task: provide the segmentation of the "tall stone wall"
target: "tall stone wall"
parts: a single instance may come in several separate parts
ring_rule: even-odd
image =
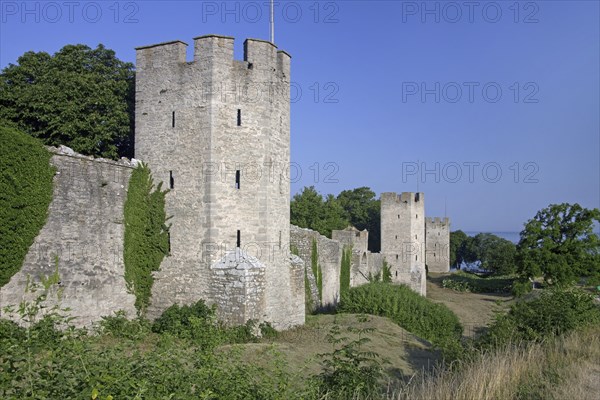
[[[381,198],[381,252],[385,257],[391,269],[393,283],[406,283],[414,290],[423,295],[426,293],[425,253],[424,249],[425,237],[425,223],[424,194],[406,192],[399,195],[395,193],[382,193]]]
[[[186,44],[178,41],[137,48],[136,99],[136,157],[147,161],[156,179],[164,182],[171,189],[166,198],[167,213],[171,216],[171,255],[163,261],[160,271],[156,272],[149,314],[154,317],[174,302],[189,303],[202,299],[217,303],[225,320],[235,319],[225,310],[233,310],[230,303],[212,289],[216,278],[212,271],[240,247],[243,253],[256,258],[265,266],[265,273],[254,278],[264,280],[264,300],[260,304],[260,319],[268,321],[280,328],[303,323],[304,319],[292,295],[297,286],[294,267],[289,256],[289,229],[290,185],[285,175],[290,162],[290,56],[269,42],[249,38],[244,44],[244,61],[234,60],[234,38],[211,35],[194,38],[194,61],[186,62]]]
[[[367,230],[360,231],[351,226],[343,230],[332,230],[332,239],[340,242],[342,246],[352,246],[352,252],[350,278],[350,286],[355,287],[369,282],[369,276],[373,277],[381,272],[383,264],[383,257],[378,253],[371,253],[368,249],[368,240],[369,234]]]
[[[31,301],[37,295],[24,293],[29,276],[33,282],[40,282],[40,277],[49,276],[54,272],[57,264],[60,281],[58,286],[63,292],[59,306],[71,308],[70,315],[75,318],[73,323],[78,326],[88,325],[104,316],[112,315],[114,311],[123,310],[130,316],[135,316],[135,296],[127,291],[124,275],[123,249],[124,237],[123,212],[132,166],[127,160],[116,162],[82,156],[65,147],[59,149],[49,148],[54,153],[50,163],[56,167],[56,174],[53,181],[53,197],[49,207],[49,215],[46,223],[37,236],[26,257],[22,267],[0,291],[0,312],[6,305],[17,305],[24,300]],[[50,296],[48,305],[56,304],[56,296]]]
[[[433,218],[426,218],[425,221],[426,243],[426,264],[429,272],[449,272],[450,268],[450,253],[449,249],[450,237],[450,220],[447,218],[442,218],[437,217]]]
[[[313,243],[313,239],[317,243],[318,263],[322,272],[322,298],[320,302],[321,306],[327,306],[336,304],[339,300],[340,288],[340,274],[343,246],[340,242],[328,238],[315,231],[309,229],[301,228],[291,225],[290,232],[290,245],[298,249],[299,257],[304,260],[306,270],[310,277],[312,273],[311,266],[311,258]],[[318,298],[315,294],[312,296]]]
[[[338,241],[344,245],[352,246],[353,250],[361,253],[362,254],[366,253],[368,248],[368,231],[366,230],[361,231],[351,226],[343,230],[332,230],[332,239]]]

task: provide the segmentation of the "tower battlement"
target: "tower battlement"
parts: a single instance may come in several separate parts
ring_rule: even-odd
[[[438,217],[426,217],[425,221],[426,227],[431,227],[435,226],[442,227],[448,227],[450,223],[449,218],[445,217],[444,218]]]
[[[429,272],[449,272],[450,268],[450,255],[449,251],[450,229],[450,220],[446,217],[442,218],[438,217],[427,217],[425,221],[426,249],[426,261]]]
[[[390,205],[395,203],[400,204],[409,204],[411,205],[417,203],[422,202],[424,198],[424,194],[421,192],[403,192],[399,194],[392,192],[381,193],[381,202],[385,203]]]
[[[138,71],[143,72],[147,70],[158,72],[170,69],[175,71],[179,69],[191,66],[200,66],[200,70],[213,66],[224,66],[228,63],[232,65],[237,64],[245,69],[274,72],[283,76],[289,77],[291,56],[283,50],[278,50],[277,46],[270,42],[258,39],[247,38],[244,43],[244,60],[234,60],[234,37],[210,34],[193,38],[194,44],[193,62],[186,62],[186,55],[188,44],[182,41],[178,40],[143,46],[136,48],[136,63]]]

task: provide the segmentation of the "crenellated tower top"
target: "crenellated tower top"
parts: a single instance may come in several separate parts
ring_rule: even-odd
[[[244,43],[244,60],[240,61],[234,59],[234,37],[211,34],[193,38],[194,44],[193,62],[186,62],[187,43],[178,40],[137,47],[137,69],[143,71],[148,69],[173,70],[195,64],[201,67],[208,68],[234,62],[241,63],[247,69],[269,70],[288,77],[291,57],[288,53],[282,50],[278,50],[277,46],[270,42],[258,39],[247,38]]]

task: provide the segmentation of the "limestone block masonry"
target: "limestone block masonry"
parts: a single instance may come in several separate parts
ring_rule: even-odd
[[[419,192],[415,193],[405,192],[399,195],[395,193],[381,193],[381,252],[391,268],[392,281],[398,283],[408,283],[411,288],[424,296],[426,291],[425,253],[424,249],[425,237],[425,221],[424,194]]]
[[[429,217],[425,219],[426,243],[426,263],[428,271],[438,273],[449,272],[450,268],[450,253],[449,249],[450,231],[450,220],[447,218],[441,218],[437,217],[433,218]]]
[[[194,38],[194,61],[186,62],[186,43],[176,41],[137,48],[136,85],[136,124],[135,145],[136,157],[148,164],[156,181],[162,181],[170,191],[166,197],[167,214],[172,216],[170,238],[171,253],[156,272],[151,301],[148,311],[150,317],[155,317],[173,303],[189,303],[202,299],[216,303],[222,319],[236,321],[248,317],[271,322],[276,328],[284,328],[304,323],[304,279],[289,254],[290,184],[285,174],[290,163],[290,56],[270,42],[253,39],[244,41],[244,61],[234,60],[234,38],[225,36],[209,35]],[[247,304],[232,305],[232,299],[223,295],[231,285],[225,281],[239,282],[240,276],[232,271],[255,271],[262,271],[243,276],[248,286],[244,290],[260,291],[260,296],[252,303],[253,311]],[[246,256],[256,258],[262,267],[221,268],[224,262],[230,264],[231,253],[245,255],[239,262],[244,265]],[[247,310],[246,317],[238,315],[239,310]]]
[[[22,267],[0,291],[0,310],[9,305],[17,305],[22,301],[32,301],[38,294],[25,293],[28,279],[34,282],[40,282],[40,278],[51,275],[55,270],[57,263],[60,280],[58,286],[63,292],[59,307],[70,308],[70,316],[74,317],[73,323],[78,326],[88,325],[104,316],[112,315],[114,311],[123,310],[131,317],[135,317],[135,296],[127,291],[124,275],[123,250],[124,233],[123,210],[133,164],[124,159],[118,162],[82,156],[65,147],[48,149],[53,153],[51,164],[57,168],[53,183],[53,197],[49,207],[48,220],[35,239],[25,259]],[[58,302],[56,296],[48,296],[47,309]],[[2,317],[12,317],[1,313]]]
[[[291,245],[298,249],[299,256],[304,262],[304,266],[310,282],[313,278],[313,273],[311,269],[311,258],[313,243],[314,240],[317,246],[318,264],[321,270],[322,276],[322,298],[318,299],[318,289],[311,284],[311,291],[315,304],[325,307],[337,304],[339,300],[340,288],[340,274],[343,246],[340,242],[328,238],[315,231],[291,225],[290,230],[290,235]]]

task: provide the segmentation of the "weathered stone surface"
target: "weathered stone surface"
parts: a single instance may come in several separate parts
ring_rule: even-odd
[[[450,220],[447,218],[442,218],[437,217],[433,218],[426,218],[425,222],[426,240],[426,254],[425,254],[428,271],[433,272],[449,272],[450,268],[450,253],[449,249],[450,237]]]
[[[395,193],[382,193],[381,198],[381,251],[391,268],[392,281],[398,283],[408,283],[412,289],[423,295],[426,295],[425,264],[425,218],[424,193],[415,193],[405,192],[399,195]]]
[[[341,261],[343,246],[340,242],[333,240],[321,235],[317,232],[309,229],[301,228],[291,225],[290,230],[290,243],[298,249],[299,256],[305,261],[305,266],[309,279],[309,283],[312,279],[313,273],[311,269],[311,258],[313,239],[317,245],[318,260],[322,273],[322,299],[318,302],[318,293],[312,292],[314,301],[322,306],[334,305],[339,301],[340,273]],[[317,291],[316,284],[313,288],[311,283],[311,291]]]
[[[171,216],[171,255],[165,259],[155,277],[149,315],[156,316],[173,303],[189,303],[202,299],[217,303],[224,298],[214,290],[216,279],[224,276],[212,274],[211,267],[226,254],[240,246],[244,253],[256,257],[265,267],[264,274],[255,278],[263,280],[264,296],[253,313],[277,327],[286,327],[304,323],[303,300],[299,305],[294,296],[304,280],[298,281],[289,256],[289,217],[290,183],[286,176],[290,160],[290,57],[270,43],[249,38],[245,43],[244,61],[233,60],[234,38],[211,35],[194,38],[194,62],[186,62],[186,44],[179,41],[137,48],[136,95],[136,156],[148,163],[156,180],[172,188],[166,198],[167,214]],[[228,302],[227,310],[233,310],[234,306]]]
[[[37,295],[25,293],[28,276],[35,282],[40,282],[40,277],[51,275],[55,270],[57,261],[60,280],[59,288],[63,290],[60,306],[71,308],[70,315],[75,318],[73,322],[78,326],[88,325],[106,315],[112,315],[114,311],[123,310],[130,316],[135,316],[135,296],[127,292],[124,278],[123,245],[124,236],[123,209],[127,194],[127,188],[132,169],[127,162],[114,162],[80,155],[65,147],[48,149],[54,153],[50,161],[57,169],[53,184],[53,198],[49,208],[49,217],[26,256],[22,269],[0,290],[0,311],[6,305],[17,305],[24,300],[31,301]],[[47,306],[56,305],[56,296],[50,296]]]

